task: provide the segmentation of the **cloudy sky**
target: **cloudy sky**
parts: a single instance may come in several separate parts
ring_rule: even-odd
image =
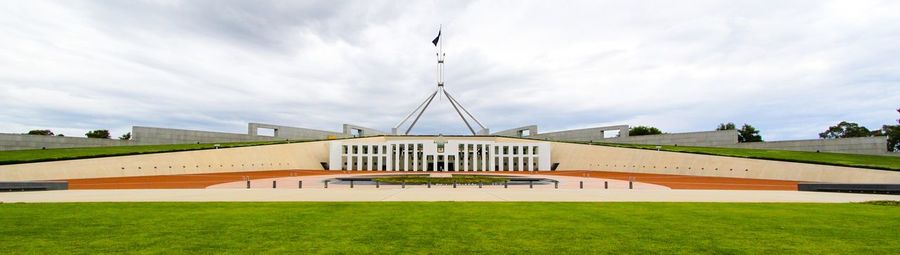
[[[345,122],[389,130],[435,88],[435,48],[429,43],[443,23],[447,90],[493,131],[536,123],[542,131],[620,124],[656,126],[666,132],[713,130],[719,122],[749,123],[761,129],[765,140],[814,138],[828,126],[847,119],[872,128],[896,122],[900,99],[900,1],[406,1],[14,1],[0,6],[0,133],[21,133],[33,129],[49,129],[75,137],[93,129],[110,129],[116,137],[136,125],[245,133],[247,121],[336,130]],[[468,131],[443,97],[425,113],[414,133],[460,134]]]

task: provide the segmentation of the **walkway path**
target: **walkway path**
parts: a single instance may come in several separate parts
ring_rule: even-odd
[[[796,202],[829,203],[859,202],[874,200],[900,200],[900,195],[885,195],[781,191],[715,190],[674,190],[652,189],[637,190],[617,189],[604,190],[588,189],[555,189],[549,188],[531,189],[523,188],[498,189],[458,188],[436,188],[412,187],[404,189],[357,189],[341,188],[267,189],[167,189],[91,190],[78,190],[0,193],[0,202],[6,203],[17,202],[135,202],[158,201],[583,201],[587,202],[594,201],[681,202]]]

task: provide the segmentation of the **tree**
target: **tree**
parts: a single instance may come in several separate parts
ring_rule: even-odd
[[[50,130],[31,130],[26,134],[33,135],[41,135],[52,136],[55,134]]]
[[[97,138],[110,139],[110,134],[108,130],[94,130],[84,134],[89,138]]]
[[[900,125],[884,125],[882,129],[882,133],[887,136],[887,141],[888,151],[891,151],[895,152],[900,151]]]
[[[130,140],[131,138],[131,133],[129,132],[119,137],[120,140]]]
[[[56,136],[60,137],[64,137],[65,135],[61,133],[56,135]]]
[[[848,121],[841,121],[838,125],[829,127],[825,132],[819,133],[820,138],[827,139],[845,138],[854,137],[866,137],[874,135],[867,127],[860,126],[856,123],[846,122]]]
[[[658,129],[654,127],[642,126],[636,126],[629,129],[629,136],[634,136],[651,135],[662,134],[662,132]]]
[[[738,141],[742,143],[745,142],[762,142],[763,140],[759,134],[759,130],[748,124],[744,124],[738,132]]]
[[[736,128],[735,124],[731,122],[727,123],[721,123],[716,129],[716,131],[727,130],[735,130]]]

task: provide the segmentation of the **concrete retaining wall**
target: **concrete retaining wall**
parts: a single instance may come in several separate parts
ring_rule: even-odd
[[[725,130],[721,131],[708,131],[700,132],[678,133],[654,135],[635,136],[611,138],[603,139],[594,141],[610,143],[640,144],[659,145],[705,146],[712,147],[730,146],[738,143],[738,134],[736,130]]]
[[[346,137],[351,137],[353,133],[353,130],[358,130],[361,137],[371,136],[384,135],[391,135],[387,132],[381,131],[376,129],[350,124],[343,124],[343,135]]]
[[[598,141],[604,139],[604,135],[605,131],[619,130],[619,137],[628,137],[628,125],[620,125],[618,126],[598,127],[581,129],[560,131],[536,134],[531,136],[531,138],[558,141],[568,141],[579,142]]]
[[[281,170],[294,169],[324,170],[320,162],[328,162],[327,141],[284,144],[218,149],[138,155],[74,160],[6,165],[0,165],[0,181],[53,180],[113,177],[169,175],[228,172]]]
[[[112,146],[135,145],[134,141],[123,140],[75,137],[44,136],[40,135],[9,134],[0,134],[0,151],[5,150],[16,150],[50,148],[94,147],[99,146]]]
[[[297,169],[310,170],[323,170],[321,162],[328,162],[328,141],[312,142],[233,148],[114,157],[8,165],[0,165],[0,181],[52,180],[109,177],[160,175]],[[743,178],[845,183],[900,183],[900,172],[880,170],[739,158],[601,146],[552,142],[551,163],[560,163],[557,170],[587,170]],[[519,141],[534,142],[530,140],[498,137],[494,138],[465,137],[465,139],[488,139],[500,142]],[[389,140],[402,139],[426,139],[421,137],[374,137],[361,139]]]
[[[203,131],[162,128],[134,126],[132,133],[132,138],[135,143],[143,145],[200,143],[237,142],[264,141],[284,140],[285,139],[273,137],[243,134]]]
[[[283,140],[287,139],[296,140],[317,140],[333,138],[342,138],[350,136],[343,133],[328,131],[304,128],[258,123],[248,123],[248,134],[254,136],[258,134],[258,129],[260,128],[275,129],[274,137]]]
[[[887,139],[883,136],[878,137],[863,137],[851,138],[829,139],[796,140],[782,141],[762,142],[740,143],[728,145],[722,145],[722,147],[758,149],[788,150],[797,151],[813,151],[843,153],[867,154],[876,155],[896,155],[888,153],[887,148]]]
[[[491,135],[511,137],[528,137],[530,138],[538,135],[538,129],[537,125],[530,125],[501,131],[499,131],[491,134]],[[525,136],[524,133],[526,131],[528,132],[528,136]]]
[[[553,143],[551,158],[554,163],[560,163],[557,170],[586,170],[683,175],[721,177],[801,181],[814,182],[857,183],[900,183],[900,171],[876,170],[870,169],[775,161],[672,152],[565,143]]]

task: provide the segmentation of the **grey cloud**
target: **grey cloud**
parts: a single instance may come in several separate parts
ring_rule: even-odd
[[[448,90],[493,131],[534,123],[547,131],[601,124],[653,125],[669,132],[709,130],[720,122],[750,123],[762,129],[766,139],[814,138],[816,131],[845,119],[871,127],[893,122],[900,99],[899,48],[896,43],[900,35],[900,4],[893,2],[802,1],[685,3],[665,1],[566,1],[529,1],[510,3],[494,1],[427,2],[417,1],[33,1],[0,7],[0,31],[7,35],[0,43],[0,91],[0,132],[24,132],[32,128],[52,127],[78,135],[89,129],[108,128],[125,133],[131,125],[141,125],[243,132],[246,122],[254,121],[336,130],[345,122],[389,130],[434,88],[434,52],[429,42],[439,24],[445,24]],[[424,115],[414,133],[464,134],[468,132],[444,98]]]

